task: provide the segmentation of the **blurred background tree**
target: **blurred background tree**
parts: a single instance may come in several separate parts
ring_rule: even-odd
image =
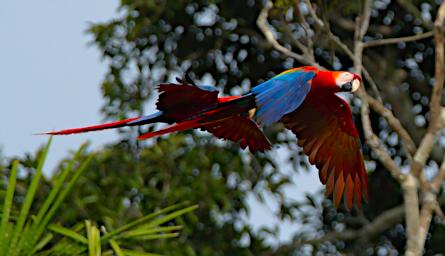
[[[73,194],[68,198],[58,219],[68,225],[86,218],[112,226],[118,226],[153,210],[187,200],[200,205],[198,210],[184,217],[180,239],[141,244],[145,249],[171,255],[317,255],[347,253],[358,255],[396,255],[406,252],[419,256],[422,247],[425,255],[444,254],[445,229],[442,212],[445,196],[443,191],[445,135],[437,113],[430,110],[444,102],[440,72],[444,73],[433,37],[443,45],[443,23],[435,22],[441,1],[372,0],[352,1],[300,1],[282,0],[273,2],[255,1],[210,1],[122,0],[118,15],[110,22],[93,24],[88,31],[94,36],[93,44],[98,47],[110,65],[101,87],[105,102],[102,109],[105,118],[113,120],[146,113],[156,97],[156,84],[182,76],[188,70],[196,81],[217,86],[223,93],[238,94],[286,69],[303,65],[313,65],[335,70],[353,70],[364,77],[366,90],[351,99],[355,120],[360,133],[370,181],[370,200],[362,211],[334,210],[330,199],[322,199],[321,193],[308,196],[306,201],[296,203],[284,195],[284,189],[293,178],[284,168],[293,168],[294,172],[310,169],[295,141],[295,137],[278,125],[264,129],[272,142],[289,151],[289,165],[281,165],[269,154],[251,154],[230,143],[224,143],[202,132],[187,132],[145,142],[135,141],[136,135],[152,127],[122,130],[120,141],[107,146],[95,155],[85,175],[80,178]],[[266,239],[277,235],[271,229],[255,233],[242,217],[249,211],[246,200],[251,192],[260,199],[269,192],[279,204],[278,218],[305,225],[289,243],[272,244]],[[434,141],[423,141],[428,137]]]

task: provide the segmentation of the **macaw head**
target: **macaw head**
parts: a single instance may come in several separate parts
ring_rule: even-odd
[[[355,92],[360,86],[362,80],[361,79],[359,75],[350,72],[344,71],[333,71],[332,74],[333,80],[335,84],[339,89],[340,92]]]
[[[315,72],[316,74],[311,83],[312,87],[319,89],[333,93],[344,92],[355,92],[359,88],[362,81],[361,77],[351,72],[345,71],[336,71],[318,70],[314,67],[304,67],[300,68],[308,72]]]

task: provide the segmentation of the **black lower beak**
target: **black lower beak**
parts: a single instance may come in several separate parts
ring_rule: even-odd
[[[348,82],[348,83],[342,85],[341,87],[341,91],[347,92],[351,92],[352,90],[352,82]]]

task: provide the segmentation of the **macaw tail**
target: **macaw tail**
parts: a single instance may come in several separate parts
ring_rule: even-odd
[[[82,133],[101,130],[131,126],[140,125],[159,122],[165,121],[163,115],[162,110],[153,114],[145,116],[139,117],[135,117],[103,124],[88,126],[84,127],[67,129],[56,131],[41,133],[39,135],[65,135]]]
[[[233,116],[246,116],[248,111],[249,99],[238,97],[237,99],[226,101],[206,111],[198,112],[191,117],[184,120],[178,121],[177,124],[171,126],[161,130],[146,133],[138,137],[138,139],[147,139],[165,134],[192,129],[199,128],[203,128],[210,127],[217,124],[225,123],[226,120],[233,118]]]
[[[194,119],[182,122],[163,129],[157,131],[149,132],[139,136],[138,139],[143,140],[170,133],[174,132],[183,131],[191,129],[199,128],[203,127],[207,125],[211,125],[215,123],[222,122],[228,118],[230,117],[227,117],[223,119],[215,121],[205,121],[205,117],[199,117]]]
[[[160,94],[156,105],[159,111],[153,114],[146,116],[132,118],[104,124],[49,132],[42,134],[51,135],[66,135],[129,126],[141,125],[160,122],[176,124],[161,130],[147,133],[139,136],[139,139],[146,139],[177,131],[181,131],[198,128],[209,132],[219,138],[229,140],[240,143],[241,148],[249,147],[250,151],[264,151],[271,148],[271,144],[262,132],[256,122],[252,120],[249,111],[255,108],[256,105],[254,95],[250,94],[243,96],[218,97],[218,92],[215,88],[206,86],[197,86],[186,84],[172,84],[168,83],[159,85],[159,90]]]
[[[240,143],[241,148],[249,147],[250,151],[254,152],[258,151],[263,152],[271,148],[270,142],[264,135],[259,127],[249,116],[249,110],[254,107],[254,99],[252,95],[248,95],[240,97],[233,97],[225,99],[220,99],[218,105],[208,110],[196,113],[194,116],[163,129],[156,131],[149,132],[138,137],[138,139],[146,139],[170,133],[175,132],[198,128],[210,132],[218,138],[229,140]]]

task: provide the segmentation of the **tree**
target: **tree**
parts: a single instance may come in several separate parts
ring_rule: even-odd
[[[376,156],[376,158],[398,183],[402,188],[403,195],[406,242],[406,248],[405,255],[422,255],[433,214],[444,217],[437,196],[442,188],[445,177],[445,157],[433,178],[427,178],[425,172],[426,164],[428,159],[433,159],[432,151],[439,134],[445,127],[445,109],[442,105],[445,64],[444,48],[445,4],[441,4],[437,10],[436,19],[433,23],[421,13],[421,17],[415,17],[419,23],[432,30],[427,32],[409,36],[381,39],[379,33],[370,36],[365,40],[371,20],[372,12],[379,12],[374,1],[368,0],[363,2],[357,18],[352,43],[352,49],[330,30],[327,16],[320,18],[313,6],[308,0],[304,2],[310,16],[313,20],[312,24],[306,26],[306,31],[312,30],[324,33],[332,44],[343,52],[352,62],[354,71],[359,74],[363,74],[373,91],[374,97],[368,94],[362,86],[358,93],[361,102],[361,114],[362,126],[366,142]],[[429,96],[423,95],[425,103],[429,102],[428,114],[429,118],[427,127],[422,136],[417,136],[417,144],[409,132],[392,112],[384,106],[383,100],[391,97],[387,89],[381,89],[386,94],[380,95],[380,91],[374,80],[374,72],[366,70],[366,62],[370,60],[377,60],[378,52],[365,55],[364,49],[368,47],[383,46],[398,43],[401,49],[400,44],[424,39],[434,36],[435,57],[434,62],[434,74],[428,73],[413,75],[418,81],[427,76],[434,77],[433,87]],[[273,3],[268,1],[260,14],[257,23],[270,43],[281,53],[299,60],[304,63],[321,67],[313,55],[313,44],[311,36],[307,32],[306,43],[296,43],[302,54],[295,53],[280,44],[271,31],[267,23],[268,12],[273,8]],[[391,142],[378,137],[373,131],[370,115],[370,108],[386,120],[388,126],[396,135],[400,141],[400,145],[407,160],[399,163],[401,157],[391,153],[391,147],[388,151],[385,144]],[[334,238],[343,240],[362,236],[368,236],[374,232],[377,224],[387,224],[379,227],[382,231],[394,223],[387,220],[382,221],[381,217],[387,217],[388,210],[369,223],[363,226],[358,233],[345,231],[330,235]],[[382,66],[395,73],[394,64],[386,62],[379,58]],[[417,10],[417,7],[409,2],[399,1],[402,7]],[[387,100],[395,109],[398,103]],[[423,56],[423,52],[416,52],[414,56]],[[407,173],[402,172],[402,167],[410,169]],[[416,62],[423,62],[423,57],[419,57]],[[404,63],[409,69],[411,64]]]
[[[184,204],[173,205],[137,219],[118,227],[107,230],[105,226],[100,227],[104,231],[100,231],[96,224],[88,220],[77,224],[71,229],[61,226],[53,221],[58,211],[61,211],[60,206],[88,165],[94,154],[90,155],[84,162],[79,163],[77,158],[81,155],[85,149],[86,144],[82,145],[63,169],[51,186],[43,202],[34,199],[37,194],[43,168],[51,142],[51,137],[47,144],[40,153],[37,167],[29,182],[25,195],[14,195],[19,189],[17,182],[19,161],[13,161],[9,174],[8,181],[1,185],[1,192],[4,197],[1,201],[2,207],[0,230],[0,255],[83,255],[87,253],[91,255],[101,255],[103,249],[105,254],[128,255],[147,255],[147,253],[132,250],[128,248],[136,244],[150,240],[176,237],[182,226],[160,226],[163,224],[196,209],[197,205],[184,208]],[[2,186],[6,185],[4,191]],[[15,212],[19,209],[19,214]]]
[[[370,180],[370,202],[360,211],[347,212],[342,208],[335,210],[327,198],[320,205],[312,199],[321,195],[309,195],[307,201],[295,203],[282,192],[291,179],[269,154],[252,155],[229,143],[223,143],[200,132],[181,133],[143,143],[134,140],[134,133],[142,133],[142,129],[122,132],[122,141],[108,146],[96,154],[86,175],[80,179],[76,191],[64,206],[67,210],[58,218],[65,223],[75,223],[81,218],[92,219],[112,227],[155,209],[187,199],[200,205],[195,215],[184,217],[184,230],[179,240],[141,245],[148,250],[180,255],[278,255],[344,253],[363,255],[406,253],[412,255],[445,253],[442,245],[445,235],[442,210],[445,203],[443,181],[445,177],[444,140],[445,117],[443,88],[444,80],[444,34],[445,4],[438,1],[382,1],[378,0],[338,1],[281,0],[276,2],[246,1],[147,1],[121,1],[120,17],[106,23],[95,24],[90,28],[95,44],[109,63],[109,70],[101,86],[105,101],[103,110],[105,117],[116,119],[144,112],[144,105],[153,98],[156,84],[181,76],[188,70],[197,81],[213,84],[227,93],[239,93],[285,69],[303,65],[311,65],[328,69],[350,69],[363,76],[364,86],[351,101],[356,122],[359,129]],[[259,198],[266,193],[272,194],[280,204],[279,217],[306,224],[306,228],[296,233],[291,243],[271,245],[266,242],[267,232],[255,233],[240,216],[247,212],[246,198],[252,191]],[[293,151],[288,160],[296,171],[309,166],[295,142],[295,137],[277,125],[264,130],[274,143]]]
[[[216,84],[228,92],[244,91],[264,77],[272,76],[277,70],[302,65],[313,65],[321,68],[342,69],[352,67],[355,72],[363,75],[366,85],[352,102],[357,118],[361,120],[362,139],[369,164],[371,184],[379,183],[385,186],[384,192],[371,185],[371,201],[362,214],[336,213],[329,207],[313,209],[324,221],[322,236],[309,239],[298,239],[295,243],[277,248],[281,253],[287,249],[297,250],[302,244],[332,244],[325,242],[333,240],[336,250],[363,250],[357,247],[364,240],[369,242],[369,248],[383,247],[402,252],[405,245],[403,241],[407,237],[407,254],[419,255],[423,246],[427,241],[427,252],[437,252],[433,236],[426,241],[433,214],[442,215],[437,201],[440,197],[445,165],[440,166],[444,153],[444,145],[436,142],[443,127],[441,102],[443,98],[443,15],[445,7],[433,1],[334,1],[313,3],[309,1],[268,1],[264,6],[254,2],[217,1],[213,3],[180,1],[174,3],[161,1],[157,5],[151,1],[130,4],[122,1],[122,6],[128,15],[109,24],[101,24],[91,27],[98,45],[111,61],[110,71],[102,86],[107,103],[104,108],[109,115],[130,110],[141,112],[142,102],[149,97],[150,87],[145,83],[154,84],[189,69],[199,78],[211,75]],[[123,80],[125,73],[132,65],[137,67],[136,79],[126,84]],[[441,226],[439,220],[434,220],[430,232]],[[290,136],[284,136],[283,144],[292,144]],[[426,178],[425,172],[432,170],[434,178]],[[278,129],[271,129],[270,134],[282,134]],[[333,250],[319,245],[316,250]],[[351,225],[351,219],[360,219]],[[338,224],[344,225],[338,233]],[[405,220],[404,227],[397,225]],[[117,96],[118,91],[126,97]],[[309,234],[298,234],[305,238]]]

